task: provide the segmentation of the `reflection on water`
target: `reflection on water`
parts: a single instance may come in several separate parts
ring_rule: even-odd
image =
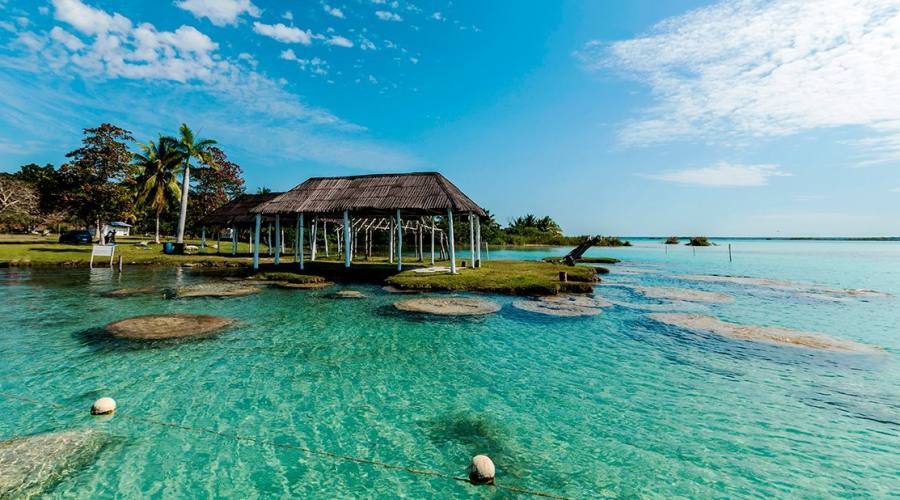
[[[337,462],[264,443],[282,443],[462,476],[472,455],[483,452],[493,457],[502,484],[573,497],[620,496],[885,496],[897,490],[896,461],[900,444],[896,414],[900,407],[897,326],[900,322],[900,243],[734,241],[732,263],[723,247],[665,249],[657,243],[637,241],[634,248],[592,249],[588,255],[618,257],[609,280],[630,286],[600,286],[595,293],[614,304],[593,317],[563,318],[523,313],[511,307],[512,297],[489,297],[504,307],[499,313],[478,319],[444,319],[398,314],[391,305],[402,298],[374,286],[354,286],[366,299],[333,300],[336,290],[263,290],[257,295],[225,299],[164,300],[158,292],[112,297],[110,291],[127,288],[162,290],[208,283],[222,277],[196,270],[126,267],[124,274],[103,269],[0,270],[0,314],[6,327],[0,334],[0,392],[61,404],[62,410],[0,397],[0,440],[39,432],[99,428],[125,441],[76,464],[45,493],[50,496],[363,496],[466,497],[486,491],[463,483],[353,463]],[[783,347],[698,333],[648,319],[646,313],[664,311],[697,313],[726,322],[797,330],[886,348],[875,356]],[[135,343],[111,339],[98,327],[128,316],[187,312],[237,318],[241,323],[215,337],[190,341]],[[813,285],[828,290],[865,289],[889,293],[889,298],[847,293],[837,302],[744,282],[680,279],[684,276],[726,275]],[[698,304],[644,296],[633,287],[683,289],[732,297],[731,302]],[[107,395],[116,399],[123,414],[102,422],[85,415],[93,399]],[[567,249],[491,250],[491,258],[539,258],[566,253]],[[256,437],[263,445],[178,430],[180,426]],[[126,413],[178,425],[160,426],[122,417]],[[617,269],[659,271],[617,273]]]

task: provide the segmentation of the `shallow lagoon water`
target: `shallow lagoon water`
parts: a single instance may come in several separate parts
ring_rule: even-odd
[[[725,246],[693,249],[639,241],[633,248],[593,249],[588,255],[621,257],[607,281],[694,289],[731,295],[732,303],[692,305],[706,314],[737,323],[780,326],[883,346],[884,355],[854,355],[739,341],[680,330],[648,319],[646,310],[615,306],[594,317],[552,318],[513,309],[509,297],[489,297],[504,306],[499,314],[476,319],[437,319],[398,313],[390,305],[401,298],[373,286],[344,287],[365,292],[366,300],[331,299],[334,290],[264,290],[258,295],[227,299],[165,300],[155,294],[116,298],[102,295],[111,288],[201,283],[211,279],[203,273],[178,269],[126,269],[122,277],[107,270],[0,270],[0,314],[6,321],[0,336],[0,391],[64,405],[59,410],[0,397],[0,439],[43,431],[97,426],[118,438],[93,464],[65,478],[49,490],[50,496],[353,496],[447,497],[506,494],[496,489],[308,454],[297,447],[463,476],[470,457],[483,452],[495,459],[500,484],[568,497],[653,496],[888,495],[900,490],[896,465],[900,456],[900,339],[900,243],[743,241],[735,241],[731,264]],[[97,328],[127,316],[168,312],[212,314],[236,318],[239,324],[209,339],[141,344],[110,340]],[[893,297],[834,300],[762,287],[680,280],[677,275],[727,274],[812,283],[833,288],[865,288],[890,293]],[[597,294],[621,304],[663,304],[624,287],[598,287]],[[116,398],[121,414],[105,421],[87,415],[91,402],[102,394]],[[565,249],[491,251],[491,258],[537,258],[565,253]],[[145,419],[220,432],[208,433],[152,423]],[[659,270],[655,273],[619,272],[630,268]],[[253,437],[256,441],[234,440],[233,435]]]

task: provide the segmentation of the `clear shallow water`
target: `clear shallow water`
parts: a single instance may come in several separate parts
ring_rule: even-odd
[[[121,411],[167,422],[436,471],[462,476],[472,454],[487,453],[497,462],[499,483],[571,497],[650,496],[891,495],[900,489],[896,468],[900,454],[900,344],[896,333],[900,324],[900,243],[738,241],[729,264],[726,246],[693,250],[640,241],[634,248],[594,249],[589,254],[623,258],[607,281],[683,287],[730,294],[735,302],[697,307],[705,314],[740,323],[784,326],[884,346],[885,355],[850,355],[729,340],[658,324],[639,310],[617,306],[591,318],[553,319],[514,310],[508,297],[490,297],[505,305],[500,314],[476,320],[438,320],[396,314],[389,304],[403,297],[384,293],[377,287],[353,286],[369,295],[365,300],[328,299],[333,289],[310,291],[268,289],[256,296],[231,299],[163,300],[154,296],[107,298],[100,293],[121,286],[173,285],[207,280],[202,274],[172,269],[127,269],[121,280],[105,270],[0,270],[0,313],[6,327],[0,334],[0,390],[72,407],[66,412],[0,398],[0,438],[85,426],[100,427],[120,438],[92,465],[63,480],[50,493],[54,496],[311,496],[494,496],[503,492],[453,481],[325,458],[298,451],[118,417],[103,422],[86,414],[91,402],[102,394],[116,397]],[[208,313],[237,318],[240,324],[211,339],[140,346],[109,341],[94,329],[121,317],[160,312]],[[895,297],[830,301],[767,288],[678,280],[676,275],[717,273],[818,283],[833,288],[867,288],[891,293]],[[597,287],[597,293],[619,302],[658,304],[622,287]],[[565,253],[565,249],[491,251],[491,258],[534,258]]]

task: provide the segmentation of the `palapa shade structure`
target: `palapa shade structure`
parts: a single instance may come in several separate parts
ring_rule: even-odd
[[[456,272],[453,226],[453,214],[465,214],[469,216],[472,262],[477,268],[480,264],[480,226],[477,222],[479,217],[486,216],[486,211],[478,205],[441,174],[436,172],[388,174],[311,178],[291,190],[262,202],[249,210],[256,216],[256,245],[254,249],[254,267],[258,267],[258,238],[262,216],[274,216],[276,227],[276,238],[279,234],[281,216],[296,216],[298,240],[303,241],[304,215],[342,220],[345,266],[349,268],[351,260],[351,231],[354,227],[351,217],[357,220],[364,219],[374,222],[387,218],[392,236],[395,228],[397,243],[390,247],[396,247],[397,268],[402,270],[402,254],[403,216],[418,218],[424,228],[423,217],[431,217],[432,261],[436,227],[433,217],[440,215],[448,218],[451,273]],[[275,259],[276,265],[279,260],[281,242],[276,239]],[[298,262],[303,267],[302,243]]]
[[[201,250],[205,248],[206,238],[206,227],[231,228],[232,232],[232,255],[236,255],[238,231],[240,226],[255,224],[255,216],[250,210],[262,203],[269,201],[283,193],[265,193],[263,194],[243,194],[221,206],[199,220],[202,228],[201,239]]]
[[[200,221],[201,225],[208,226],[217,226],[226,227],[238,224],[252,224],[255,220],[255,215],[250,211],[256,207],[277,197],[284,193],[266,193],[264,194],[243,194],[230,201],[203,217]]]
[[[445,215],[449,209],[456,213],[469,213],[479,216],[485,216],[486,212],[439,172],[361,175],[357,176],[311,178],[289,191],[256,206],[252,211],[266,215],[307,213],[323,216],[341,216],[346,209],[356,216],[365,217],[392,215],[399,209],[408,215]]]

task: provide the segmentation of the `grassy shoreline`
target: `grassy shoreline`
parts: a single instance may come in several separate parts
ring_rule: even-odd
[[[415,269],[426,267],[426,263],[413,260],[404,260],[404,272],[398,272],[395,265],[382,256],[368,260],[357,257],[349,269],[345,268],[339,256],[333,255],[313,262],[307,261],[303,274],[339,282],[361,282],[391,285],[401,289],[421,291],[466,291],[515,295],[552,295],[560,293],[591,293],[594,282],[599,281],[597,268],[587,266],[571,267],[559,264],[540,261],[484,261],[482,269],[460,268],[456,276],[445,273],[417,273]],[[162,246],[151,243],[140,247],[137,242],[146,240],[134,238],[121,238],[114,259],[116,266],[120,255],[125,266],[185,266],[214,269],[232,269],[234,274],[250,276],[256,272],[251,269],[252,257],[249,244],[240,243],[237,256],[231,256],[231,243],[223,243],[221,254],[215,254],[214,242],[207,242],[206,252],[183,255],[166,255],[162,253]],[[68,267],[87,268],[90,262],[91,246],[59,244],[48,238],[31,238],[25,241],[0,241],[0,268],[15,267],[49,268],[54,267]],[[291,250],[284,254],[280,265],[275,266],[265,247],[260,256],[260,273],[301,273]],[[109,267],[109,260],[97,257],[94,262],[95,267]],[[568,281],[559,281],[560,270],[568,273]],[[449,267],[449,261],[437,262],[437,266]],[[199,241],[189,240],[186,244],[199,245]]]

